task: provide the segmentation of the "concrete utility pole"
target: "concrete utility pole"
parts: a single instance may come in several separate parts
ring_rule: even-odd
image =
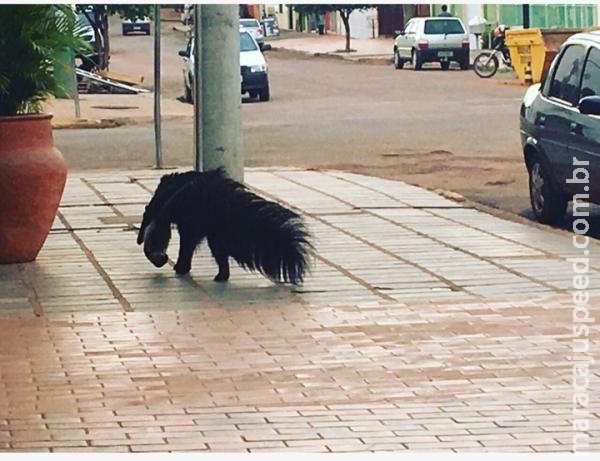
[[[194,7],[193,47],[193,73],[194,77],[193,82],[194,118],[194,151],[195,155],[194,170],[200,172],[204,171],[203,135],[202,131],[203,117],[203,105],[201,101],[204,75],[202,71],[202,29],[201,10],[202,6],[197,3]]]
[[[202,97],[194,100],[202,105],[202,139],[203,169],[208,171],[223,166],[230,176],[239,181],[243,181],[243,166],[241,106],[239,15],[237,4],[202,4],[201,9],[201,23]]]

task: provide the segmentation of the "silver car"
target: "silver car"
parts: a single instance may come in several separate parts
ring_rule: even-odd
[[[404,30],[396,31],[396,37],[394,41],[394,64],[396,69],[401,69],[405,62],[411,62],[414,70],[420,70],[425,62],[439,62],[443,70],[447,70],[452,61],[457,62],[462,70],[468,69],[470,64],[469,36],[464,25],[460,19],[455,17],[416,17],[409,20]]]

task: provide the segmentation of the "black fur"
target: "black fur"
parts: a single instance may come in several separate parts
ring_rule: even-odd
[[[309,268],[309,254],[312,248],[309,235],[299,215],[275,202],[266,200],[250,191],[242,184],[231,179],[221,169],[203,173],[192,171],[163,176],[150,202],[146,207],[137,240],[138,244],[144,243],[144,251],[148,259],[158,268],[167,263],[166,251],[171,235],[171,223],[176,224],[180,237],[179,256],[174,268],[178,274],[187,274],[191,268],[191,260],[195,249],[206,237],[210,249],[219,269],[214,281],[227,281],[230,275],[228,257],[232,257],[244,269],[259,272],[273,280],[300,284]]]

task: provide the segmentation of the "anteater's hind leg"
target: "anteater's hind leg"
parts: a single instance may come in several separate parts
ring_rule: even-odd
[[[208,236],[208,244],[212,254],[214,258],[218,265],[218,274],[214,277],[214,281],[219,282],[223,282],[228,281],[230,276],[229,257],[219,240]]]

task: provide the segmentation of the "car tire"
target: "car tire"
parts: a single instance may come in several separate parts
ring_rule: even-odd
[[[537,220],[544,224],[554,224],[559,222],[564,218],[568,203],[567,197],[560,190],[556,185],[554,179],[551,174],[551,169],[547,161],[539,155],[535,155],[528,165],[530,200],[533,212]]]
[[[404,62],[400,56],[397,49],[394,52],[394,68],[398,70],[403,68],[404,64]]]
[[[444,70],[448,70],[450,66],[450,62],[448,61],[442,61],[441,63],[440,61],[441,69]]]
[[[267,85],[261,90],[260,90],[258,94],[259,98],[260,101],[265,102],[270,100],[270,90],[268,82]]]
[[[422,69],[422,60],[420,54],[418,50],[413,50],[412,55],[412,62],[413,70],[417,71]]]

